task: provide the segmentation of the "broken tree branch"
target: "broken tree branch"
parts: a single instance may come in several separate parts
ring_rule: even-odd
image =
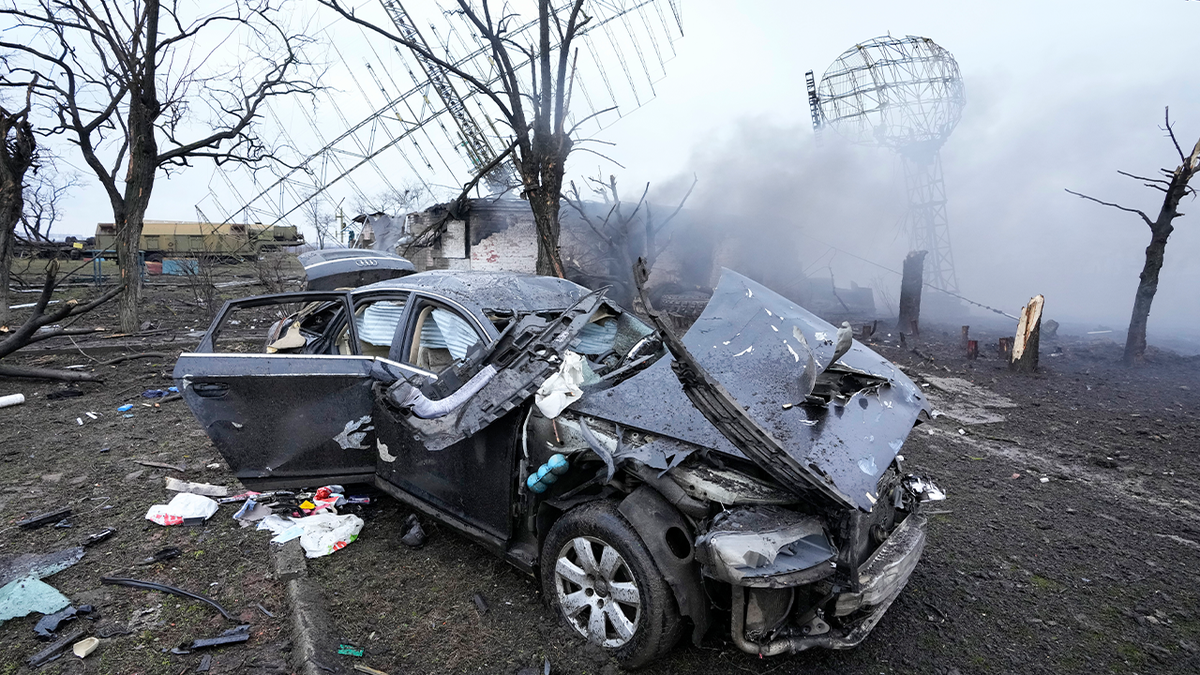
[[[152,352],[143,353],[123,355],[103,362],[97,363],[94,367],[112,366],[126,361],[147,358],[165,358],[168,356],[164,353]]]
[[[54,380],[76,382],[80,381],[93,382],[99,382],[103,379],[91,373],[76,371],[61,370],[26,366],[16,366],[0,364],[0,377],[4,377]]]
[[[1064,188],[1066,192],[1084,199],[1088,200],[1124,211],[1134,213],[1140,216],[1147,225],[1153,227],[1153,221],[1141,210],[1123,206],[1115,203],[1106,202],[1091,196],[1068,189]]]

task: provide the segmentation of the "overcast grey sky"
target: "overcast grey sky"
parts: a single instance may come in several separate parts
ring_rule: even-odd
[[[679,0],[685,34],[656,89],[657,98],[600,134],[615,145],[602,150],[626,167],[622,169],[588,154],[575,154],[569,167],[574,174],[616,173],[627,187],[650,181],[664,198],[694,173],[700,181],[692,206],[720,211],[738,204],[729,224],[754,237],[762,221],[796,228],[895,268],[907,247],[895,224],[903,212],[903,186],[895,156],[883,150],[843,147],[833,142],[814,148],[803,74],[813,69],[819,77],[838,55],[855,44],[883,34],[928,36],[955,55],[962,71],[968,100],[962,122],[942,150],[955,255],[963,294],[1014,312],[1034,293],[1046,294],[1048,314],[1117,322],[1128,315],[1149,230],[1136,217],[1066,195],[1065,186],[1156,213],[1159,194],[1115,174],[1118,168],[1145,175],[1178,164],[1178,156],[1160,131],[1164,106],[1170,106],[1180,142],[1190,147],[1200,135],[1200,84],[1195,68],[1200,2],[1170,0],[971,3],[955,2],[819,2]],[[1200,323],[1200,212],[1176,221],[1151,328]],[[192,220],[211,179],[203,167],[160,184],[148,218]],[[797,264],[829,266],[839,278],[869,285],[880,272],[847,257],[813,244]],[[103,196],[95,189],[80,192],[58,234],[92,232],[96,222],[110,218]]]

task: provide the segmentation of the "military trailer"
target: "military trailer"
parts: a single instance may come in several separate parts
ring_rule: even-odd
[[[304,236],[294,226],[230,223],[219,224],[199,222],[145,220],[139,246],[149,260],[160,260],[165,257],[186,256],[253,257],[261,253],[305,244]],[[99,223],[96,232],[96,250],[115,252],[116,228],[113,223]]]

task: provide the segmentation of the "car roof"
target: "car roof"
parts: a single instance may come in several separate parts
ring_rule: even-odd
[[[390,289],[417,291],[444,296],[465,306],[478,309],[511,310],[520,312],[564,309],[572,305],[589,292],[586,288],[565,279],[503,271],[475,271],[431,270],[379,282],[361,287],[355,292],[386,290]]]

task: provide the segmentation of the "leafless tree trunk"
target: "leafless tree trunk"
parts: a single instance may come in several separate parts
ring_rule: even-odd
[[[56,119],[49,133],[63,133],[78,149],[108,195],[117,231],[116,251],[121,275],[120,323],[123,330],[133,332],[139,325],[140,270],[138,256],[142,227],[158,174],[187,167],[195,158],[208,158],[218,162],[260,162],[271,158],[270,152],[255,135],[253,125],[265,102],[273,97],[314,91],[315,84],[293,76],[305,63],[300,49],[309,39],[286,34],[270,1],[230,5],[212,13],[180,3],[158,0],[130,3],[113,0],[37,0],[19,5],[12,1],[0,8],[0,14],[13,25],[0,37],[0,48],[12,51],[12,68],[0,76],[0,86],[31,86]],[[232,34],[262,46],[260,52],[229,71],[206,67],[207,58],[198,61],[190,51],[205,40],[226,41]],[[199,127],[205,130],[193,141],[182,137]]]
[[[1188,183],[1200,168],[1200,139],[1189,154],[1185,154],[1177,141],[1170,123],[1168,110],[1166,114],[1165,129],[1179,156],[1181,164],[1173,170],[1160,169],[1165,178],[1149,178],[1119,171],[1123,175],[1143,181],[1144,185],[1164,192],[1164,198],[1157,217],[1152,221],[1143,211],[1104,201],[1067,189],[1070,194],[1140,216],[1151,230],[1151,240],[1145,251],[1145,261],[1136,293],[1122,361],[1127,365],[1141,364],[1145,359],[1147,323],[1152,303],[1158,287],[1160,272],[1163,266],[1167,241],[1174,228],[1173,220],[1183,214],[1178,211],[1179,204],[1184,196],[1195,193]]]
[[[6,325],[9,318],[10,273],[14,250],[15,230],[24,210],[25,177],[28,170],[32,168],[36,171],[38,149],[32,126],[29,121],[33,88],[32,84],[26,89],[25,106],[12,113],[0,105],[0,325]]]
[[[417,40],[384,29],[356,16],[353,10],[342,6],[338,0],[318,0],[345,18],[388,38],[453,75],[493,103],[513,134],[513,162],[520,177],[522,194],[529,201],[534,218],[538,240],[537,274],[563,277],[565,273],[559,249],[561,193],[566,160],[578,141],[572,139],[576,127],[566,128],[573,79],[572,42],[591,18],[582,12],[584,0],[574,0],[564,12],[556,12],[550,0],[538,0],[539,33],[537,45],[522,45],[509,38],[506,32],[516,18],[502,5],[495,14],[489,0],[474,3],[467,0],[457,0],[457,11],[489,47],[491,61],[499,71],[499,84],[492,86],[433,53]],[[478,178],[496,168],[493,163],[480,169],[464,194],[478,182]]]

